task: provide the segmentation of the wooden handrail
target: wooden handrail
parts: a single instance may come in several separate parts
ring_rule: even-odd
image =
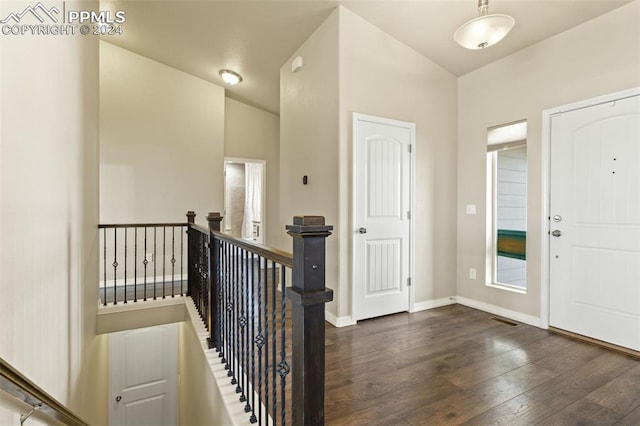
[[[41,405],[38,411],[68,425],[75,426],[87,426],[89,425],[73,412],[35,384],[2,358],[0,358],[0,389],[33,407]],[[25,399],[25,393],[27,394]]]
[[[168,227],[188,226],[189,224],[185,222],[181,223],[143,223],[121,224],[99,224],[98,227],[99,229],[106,228],[136,228],[134,227],[140,228],[145,227],[149,228]]]
[[[251,241],[237,238],[219,231],[211,230],[211,233],[216,239],[229,242],[241,248],[264,258],[278,263],[289,268],[293,268],[293,254]]]
[[[209,234],[209,229],[206,228],[202,226],[195,224],[188,224],[190,227],[204,234]]]

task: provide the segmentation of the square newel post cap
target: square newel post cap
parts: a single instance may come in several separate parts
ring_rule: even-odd
[[[223,218],[220,213],[221,212],[209,212],[208,216],[206,218],[209,224],[209,228],[216,231],[220,231],[221,227],[220,228],[220,224]]]
[[[195,219],[196,213],[193,211],[188,211],[186,214],[187,218],[187,222],[191,224],[193,224],[195,223]]]
[[[286,229],[291,236],[330,236],[333,229],[333,226],[329,225],[325,225],[325,218],[322,216],[294,216],[293,221],[293,225],[287,225]]]

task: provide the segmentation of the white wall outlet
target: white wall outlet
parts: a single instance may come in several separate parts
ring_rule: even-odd
[[[476,213],[476,205],[474,204],[467,204],[466,207],[466,214],[469,215],[475,215]]]
[[[477,272],[475,268],[469,268],[469,278],[474,280],[477,279]]]

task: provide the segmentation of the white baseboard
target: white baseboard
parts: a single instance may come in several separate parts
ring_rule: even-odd
[[[450,305],[456,303],[456,298],[452,296],[453,297],[448,297],[430,300],[419,302],[414,303],[413,308],[410,312],[412,313],[421,311],[440,307]]]
[[[540,318],[514,311],[490,304],[466,298],[460,296],[456,296],[456,300],[459,304],[484,311],[530,325],[537,327],[542,328],[542,323]]]
[[[355,320],[353,320],[351,316],[346,316],[338,317],[329,311],[325,311],[325,320],[334,326],[339,328],[353,325],[357,324]]]
[[[155,284],[161,284],[163,283],[168,284],[172,282],[177,283],[181,281],[187,281],[188,277],[186,273],[181,274],[167,275],[157,275],[155,278]],[[138,285],[143,285],[144,281],[144,276],[139,276],[136,278],[128,277],[126,281],[127,286],[133,286],[135,282]],[[115,287],[124,287],[125,281],[123,278],[115,280]],[[153,275],[147,275],[146,280],[147,285],[154,285],[154,279]],[[107,280],[107,287],[114,287],[114,280]],[[101,280],[99,283],[99,288],[105,288],[105,281]]]

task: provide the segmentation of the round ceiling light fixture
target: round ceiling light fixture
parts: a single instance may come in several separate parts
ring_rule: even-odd
[[[464,48],[477,50],[492,46],[502,40],[511,30],[515,24],[515,19],[509,15],[499,14],[488,14],[488,0],[478,0],[478,17],[467,22],[460,26],[454,34],[454,40]]]
[[[243,80],[240,74],[237,73],[231,70],[225,69],[220,69],[219,73],[224,82],[229,85],[235,85],[239,83]]]

